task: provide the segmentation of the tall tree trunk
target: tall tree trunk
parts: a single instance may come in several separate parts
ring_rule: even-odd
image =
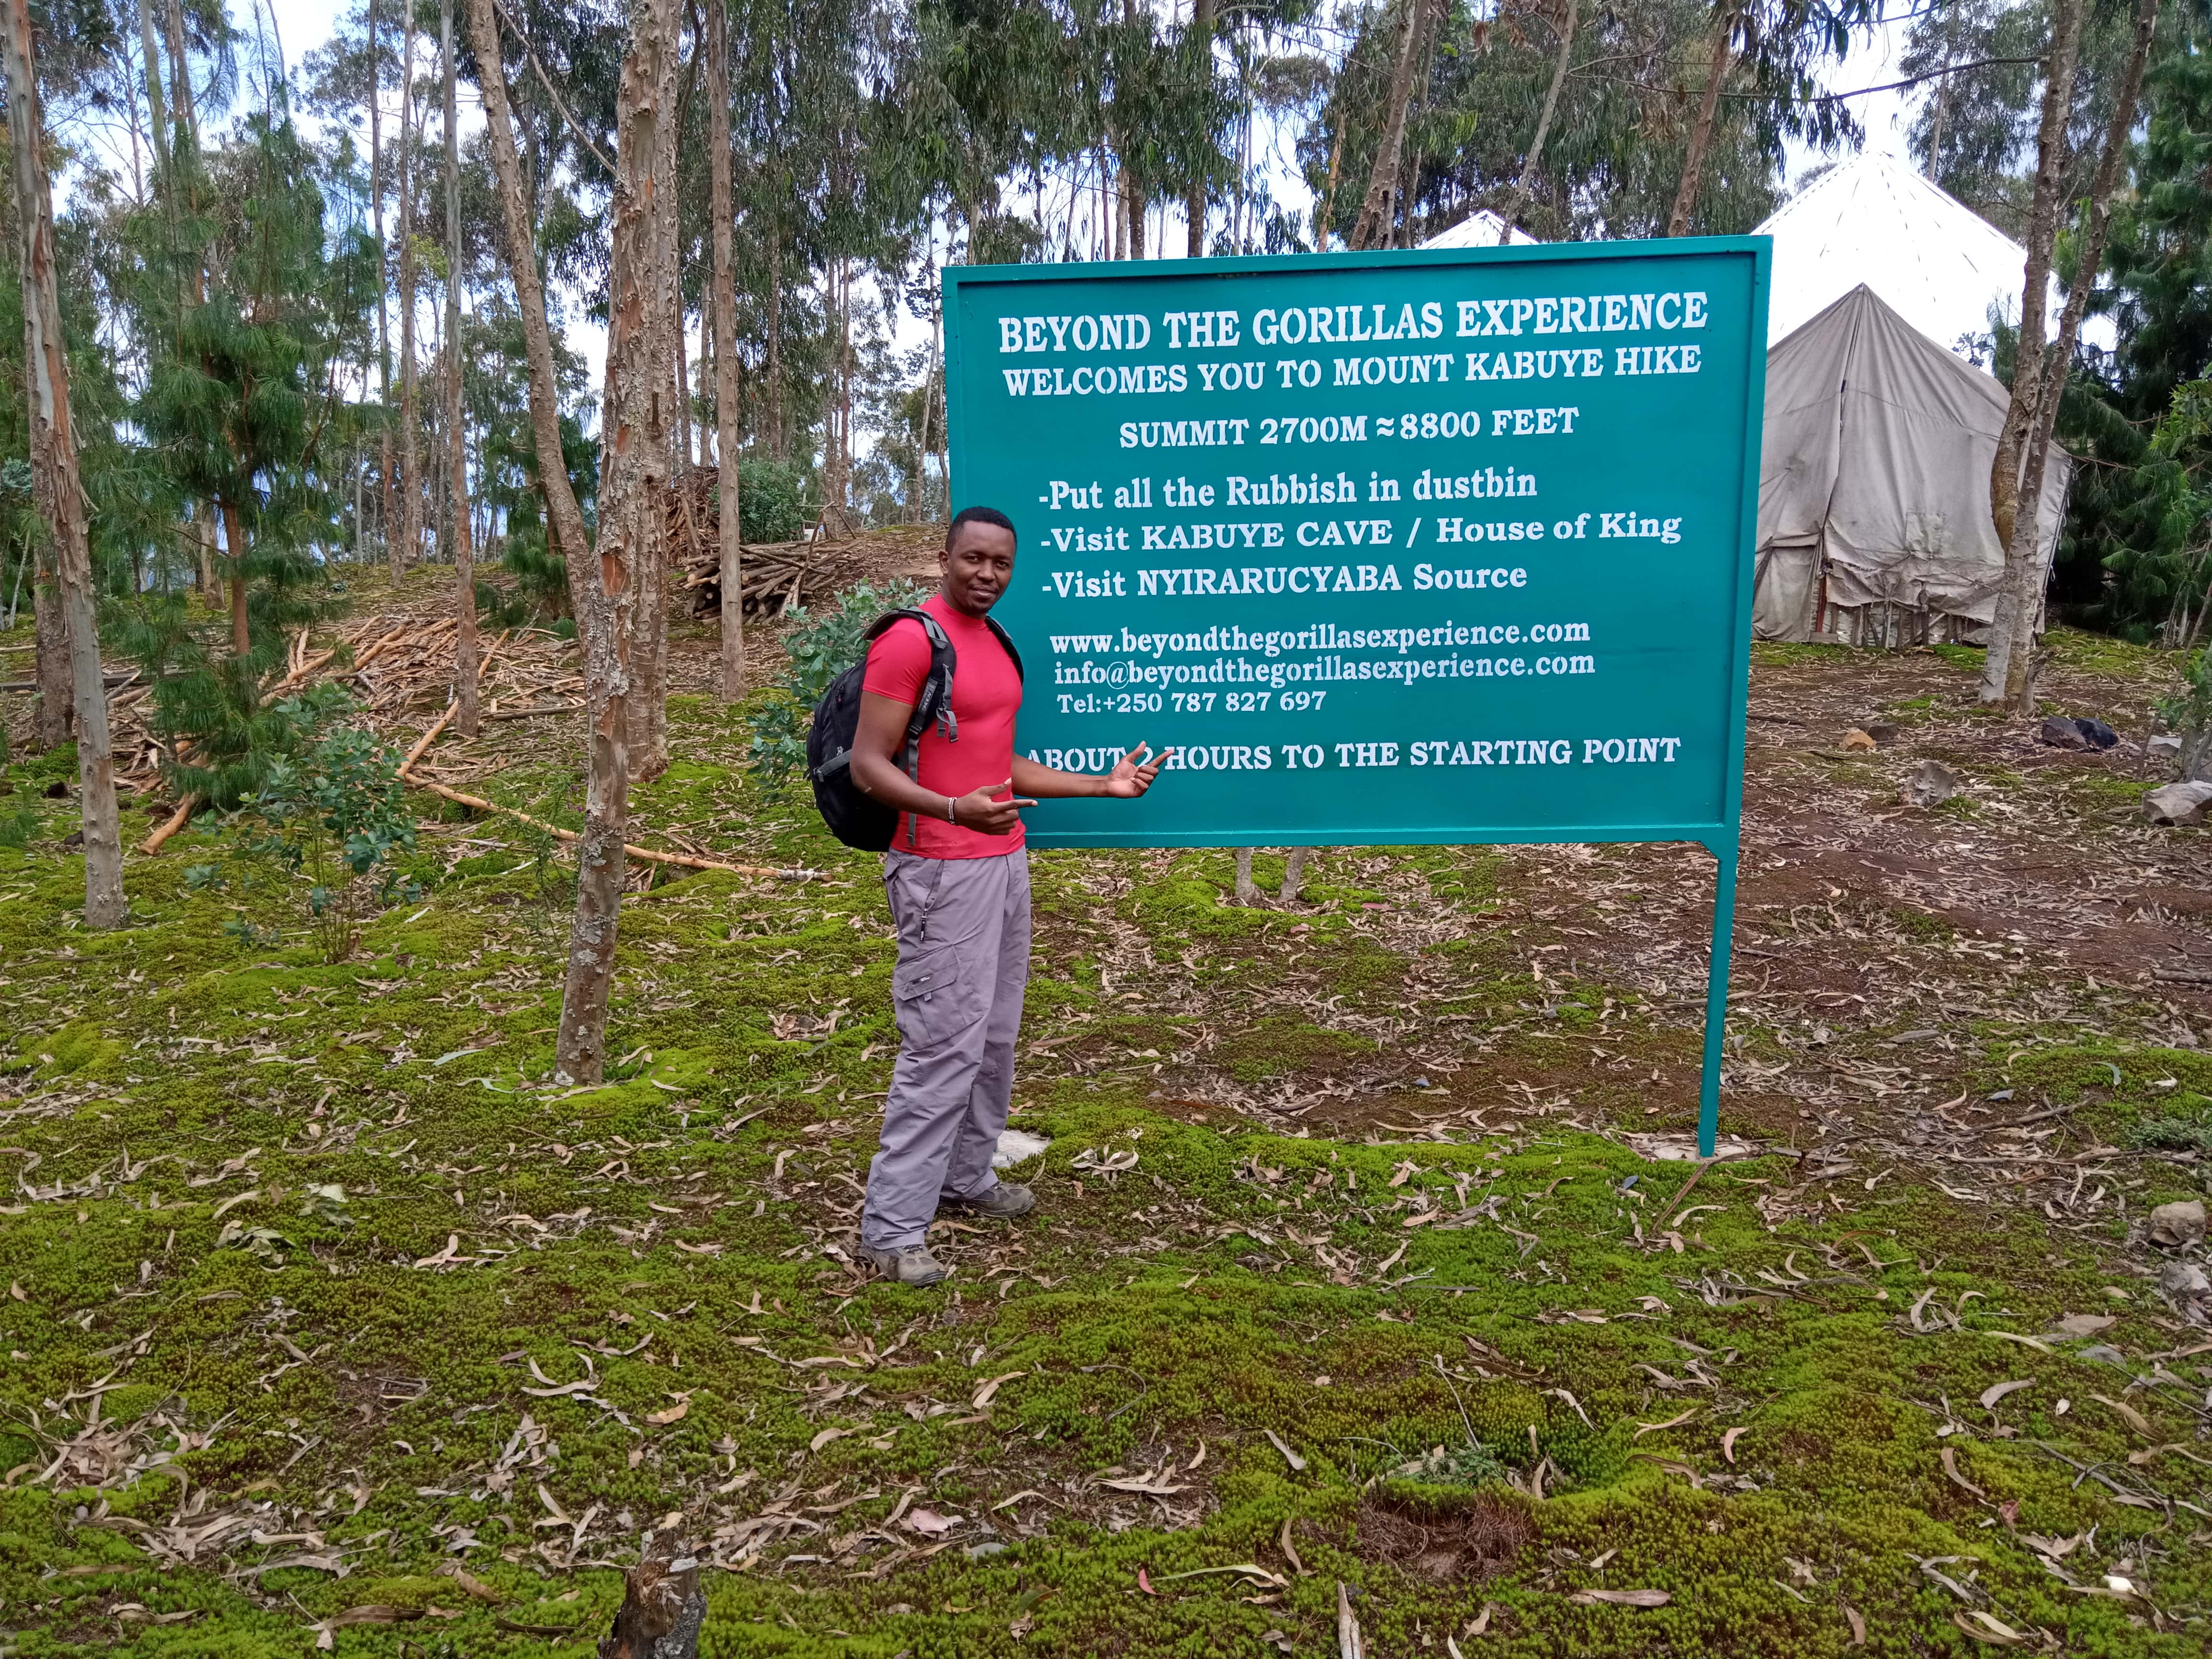
[[[1502,214],[1498,246],[1505,246],[1530,199],[1544,148],[1569,66],[1578,16],[1579,0],[1568,0],[1553,73],[1519,179]]]
[[[780,228],[772,212],[766,227],[769,257],[764,379],[767,403],[766,429],[772,457],[779,461],[787,458],[781,348],[781,246]]]
[[[2007,550],[2012,589],[2011,626],[2003,679],[2005,702],[2014,713],[2028,714],[2032,702],[2033,646],[2046,588],[2046,572],[2040,553],[2039,517],[2049,450],[2081,320],[2101,260],[2111,219],[2111,203],[2129,143],[2158,15],[2160,0],[2137,0],[2135,38],[2107,127],[2076,252],[2076,268],[2062,314],[2057,343],[2045,365],[2019,487],[2013,536]]]
[[[1200,178],[1189,184],[1186,198],[1188,258],[1203,257],[1208,208],[1208,195],[1205,181]],[[1192,17],[1188,27],[1188,37],[1200,52],[1210,82],[1212,72],[1212,57],[1216,32],[1216,0],[1193,0]]]
[[[389,340],[388,252],[386,233],[381,138],[380,45],[378,0],[368,0],[368,30],[371,69],[368,94],[368,114],[371,146],[371,186],[373,227],[378,257],[377,335],[380,395],[379,414],[380,534],[384,542],[389,577],[396,587],[404,572],[392,523],[393,487],[391,417],[391,351]]]
[[[689,356],[688,318],[679,312],[676,320],[672,360],[674,396],[672,404],[675,469],[679,480],[698,464],[693,450],[693,428]],[[699,435],[703,442],[703,424]]]
[[[651,243],[640,273],[647,283],[645,349],[655,370],[650,390],[641,404],[652,454],[641,460],[638,487],[650,504],[651,526],[643,525],[647,508],[638,507],[641,532],[636,543],[634,673],[629,760],[633,784],[657,778],[667,769],[666,720],[669,541],[665,530],[667,489],[672,477],[673,380],[669,369],[680,337],[681,297],[677,278],[678,234],[677,151],[681,129],[678,91],[679,52],[671,0],[672,20],[664,50],[653,121],[654,147],[647,156]],[[633,0],[634,6],[663,0]]]
[[[404,9],[403,40],[399,226],[399,291],[401,398],[400,419],[400,470],[403,495],[401,542],[391,557],[394,581],[419,557],[423,514],[423,487],[418,461],[417,368],[416,360],[416,293],[414,179],[416,147],[414,121],[413,79],[414,14],[410,5]]]
[[[727,7],[724,0],[708,0],[710,165],[718,487],[719,566],[721,635],[720,691],[725,702],[734,702],[742,696],[744,659],[742,617],[741,526],[737,410],[738,394],[736,335]]]
[[[1353,250],[1388,246],[1394,222],[1401,151],[1412,93],[1415,65],[1419,61],[1429,0],[1404,0],[1405,9],[1384,123],[1364,204],[1349,241]]]
[[[149,138],[156,188],[166,190],[167,160],[171,141],[160,70],[161,50],[149,0],[142,0],[138,9],[145,82],[149,111]]]
[[[237,504],[220,497],[216,501],[222,520],[226,555],[232,654],[244,658],[251,649],[250,614],[246,570],[246,543]]]
[[[215,544],[213,520],[207,501],[195,501],[192,506],[191,526],[198,558],[198,588],[204,603],[213,605],[216,582],[214,563]]]
[[[617,155],[612,185],[607,354],[601,429],[606,465],[598,544],[588,579],[576,585],[590,716],[586,823],[579,846],[578,896],[556,1048],[557,1075],[577,1083],[604,1079],[605,1029],[623,878],[629,784],[627,704],[641,573],[653,568],[653,545],[663,535],[665,442],[655,407],[667,384],[663,339],[655,320],[662,283],[659,157],[675,33],[675,0],[630,0],[628,35],[617,93]]]
[[[70,407],[66,349],[60,313],[50,185],[45,164],[29,0],[8,0],[4,43],[0,41],[0,67],[4,67],[19,245],[34,495],[51,541],[69,649],[71,699],[77,733],[81,817],[86,872],[85,922],[92,928],[121,926],[125,915],[119,827],[85,511]]]
[[[1666,234],[1670,238],[1686,234],[1699,190],[1702,168],[1717,118],[1717,106],[1731,58],[1731,40],[1741,12],[1735,4],[1727,3],[1717,10],[1712,35],[1707,81],[1692,127],[1678,191],[1671,210]]]
[[[497,187],[509,273],[516,291],[526,343],[532,438],[540,494],[546,505],[550,538],[564,557],[573,608],[580,617],[598,580],[589,568],[591,545],[567,466],[561,431],[559,398],[542,277],[538,269],[531,200],[523,176],[507,89],[493,0],[469,0],[469,20]]]
[[[1993,461],[1991,477],[1992,520],[2001,546],[2006,550],[2008,570],[1997,594],[1979,696],[1984,703],[1996,703],[2005,697],[2016,633],[2023,642],[2033,632],[2035,618],[2016,617],[2017,574],[2012,570],[2023,453],[2035,425],[2044,382],[2048,283],[2068,165],[2067,131],[2085,0],[2056,0],[2039,136],[2038,159],[2027,246],[2022,307],[2008,410]]]
[[[35,651],[34,677],[39,689],[34,714],[33,742],[40,750],[49,750],[69,741],[71,722],[70,641],[51,544],[39,538],[28,551],[33,564],[32,576]]]
[[[441,16],[448,270],[445,307],[446,407],[449,467],[449,517],[455,574],[455,729],[464,736],[474,737],[478,732],[478,665],[472,540],[467,489],[460,295],[465,252],[462,241],[453,0],[441,0]]]

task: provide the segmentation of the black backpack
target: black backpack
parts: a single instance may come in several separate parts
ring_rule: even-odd
[[[859,849],[880,852],[890,848],[899,812],[863,793],[854,781],[850,768],[867,660],[865,650],[860,659],[836,677],[815,708],[808,737],[808,774],[817,807],[829,830],[841,842]],[[957,653],[937,619],[921,609],[899,609],[878,617],[865,632],[869,645],[901,619],[912,619],[922,625],[932,649],[932,662],[908,720],[902,758],[905,771],[917,780],[920,738],[934,721],[950,741],[957,741],[957,722],[950,703]],[[994,619],[984,618],[1022,679],[1023,664],[1011,639]]]

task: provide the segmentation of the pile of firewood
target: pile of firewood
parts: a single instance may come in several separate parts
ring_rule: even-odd
[[[905,575],[934,575],[936,554],[944,538],[941,525],[891,526],[835,534],[821,525],[809,538],[788,543],[742,544],[740,555],[743,614],[747,621],[780,617],[791,604],[811,605],[862,581]],[[718,612],[721,603],[719,528],[714,472],[696,468],[669,489],[666,522],[672,563],[679,572],[695,617]]]
[[[443,708],[450,698],[454,665],[454,621],[452,616],[386,614],[343,625],[312,647],[305,629],[294,635],[283,670],[270,680],[263,695],[272,702],[325,678],[348,687],[368,724],[397,738],[413,735],[428,712]],[[510,634],[479,633],[481,718],[489,722],[574,713],[583,708],[583,683],[574,645],[541,629],[527,629]],[[110,722],[118,787],[164,793],[159,769],[165,752],[149,726],[153,708],[150,687],[129,684],[110,696]],[[350,666],[338,665],[341,645],[350,653]]]

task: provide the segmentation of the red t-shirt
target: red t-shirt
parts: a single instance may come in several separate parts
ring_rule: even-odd
[[[948,604],[939,593],[921,606],[939,622],[957,656],[951,700],[958,739],[949,743],[939,723],[933,722],[921,738],[917,756],[918,782],[926,789],[955,797],[1010,779],[1022,683],[1011,659],[984,621],[967,617]],[[928,637],[920,623],[903,619],[885,631],[871,647],[862,689],[910,707],[917,702],[932,660]],[[990,835],[934,817],[901,814],[892,847],[927,857],[951,860],[1003,856],[1024,846],[1024,830],[1018,822],[1006,836]]]

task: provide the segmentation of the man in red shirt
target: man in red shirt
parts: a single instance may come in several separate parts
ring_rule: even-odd
[[[901,813],[884,872],[899,944],[891,990],[902,1043],[886,1101],[880,1148],[871,1166],[861,1228],[862,1252],[885,1277],[914,1285],[940,1283],[950,1272],[930,1254],[926,1233],[942,1202],[1000,1218],[1021,1215],[1035,1204],[1027,1187],[998,1181],[991,1161],[1010,1109],[1014,1053],[1030,954],[1030,882],[1020,811],[1040,797],[1139,797],[1150,787],[1163,760],[1140,744],[1103,777],[1060,771],[1020,757],[1014,748],[1021,674],[984,619],[1010,581],[1018,544],[1012,522],[994,508],[969,507],[953,519],[941,556],[942,589],[921,607],[942,626],[956,653],[949,726],[934,722],[920,740],[915,778],[902,769],[907,725],[931,665],[931,646],[921,623],[902,620],[877,638],[868,657],[851,768],[855,786]]]

